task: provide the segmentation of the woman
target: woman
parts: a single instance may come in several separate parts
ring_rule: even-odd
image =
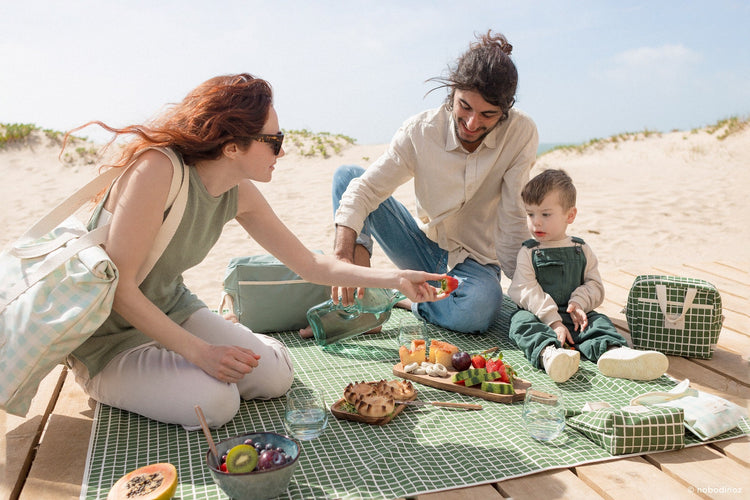
[[[272,104],[272,91],[269,84],[248,74],[214,77],[196,88],[181,102],[151,124],[114,129],[95,121],[117,137],[123,134],[135,135],[114,167],[131,165],[112,187],[90,221],[91,228],[99,224],[102,212],[112,219],[105,248],[120,272],[111,317],[69,357],[69,363],[85,391],[98,401],[193,430],[199,423],[193,407],[200,405],[210,426],[217,427],[231,420],[239,409],[240,398],[270,398],[282,396],[293,383],[293,368],[288,351],[277,339],[257,334],[214,313],[184,286],[181,273],[200,262],[217,240],[225,223],[235,218],[256,241],[306,280],[323,284],[356,287],[397,288],[413,301],[433,301],[445,297],[425,281],[439,279],[444,276],[413,271],[367,269],[311,252],[282,223],[252,181],[270,182],[276,160],[284,155],[278,118]],[[180,154],[189,171],[190,185],[187,205],[179,227],[167,249],[139,287],[135,276],[146,257],[162,222],[173,169],[167,155],[149,147],[167,147]]]

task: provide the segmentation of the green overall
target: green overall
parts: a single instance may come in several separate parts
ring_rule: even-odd
[[[588,359],[595,362],[611,346],[627,345],[626,340],[617,331],[607,316],[592,311],[587,314],[588,325],[582,332],[574,330],[574,324],[567,310],[569,298],[577,287],[583,284],[586,265],[586,258],[581,247],[584,243],[583,239],[572,237],[575,246],[570,247],[535,249],[532,253],[532,260],[537,280],[542,288],[556,303],[563,323],[570,332],[575,343],[573,347]],[[561,346],[553,329],[542,322],[531,312],[521,309],[511,317],[509,336],[524,353],[534,367],[543,369],[540,359],[541,352],[549,345]],[[532,249],[540,244],[533,239],[525,241],[523,245]]]

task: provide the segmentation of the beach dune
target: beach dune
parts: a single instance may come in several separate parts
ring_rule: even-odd
[[[603,275],[608,268],[646,269],[661,263],[696,263],[718,260],[741,263],[749,260],[750,229],[745,219],[750,210],[748,191],[750,187],[750,126],[727,135],[725,126],[689,131],[629,134],[594,142],[586,147],[556,149],[539,157],[531,175],[545,168],[563,168],[570,174],[578,189],[578,215],[568,232],[586,239],[598,256]],[[4,246],[21,235],[32,223],[96,174],[96,165],[88,163],[92,155],[77,155],[72,151],[67,162],[60,162],[60,144],[37,132],[27,142],[0,148],[0,244]],[[343,164],[356,164],[366,167],[386,150],[387,145],[359,145],[346,143],[338,152],[330,152],[328,157],[307,156],[289,143],[286,156],[278,160],[272,182],[258,185],[279,216],[307,247],[331,253],[333,241],[331,178],[336,168]],[[231,221],[206,261],[184,274],[187,285],[212,308],[218,305],[226,265],[232,257],[268,253],[246,234],[236,222]],[[413,211],[414,203],[412,184],[407,183],[396,191],[395,196]],[[377,247],[373,261],[374,266],[393,266]]]

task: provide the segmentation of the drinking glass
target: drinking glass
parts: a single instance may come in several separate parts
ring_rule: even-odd
[[[531,437],[542,442],[550,441],[561,435],[565,426],[565,409],[561,391],[555,387],[549,387],[537,388],[529,387],[525,394],[522,417],[526,428]]]
[[[284,425],[287,432],[298,439],[303,440],[311,440],[320,436],[324,431],[328,422],[328,412],[321,390],[309,387],[298,387],[289,390],[286,395],[286,404],[284,420]]]
[[[427,337],[427,326],[425,321],[413,316],[407,316],[400,320],[398,332],[398,338],[399,346],[405,346],[410,349],[411,347],[412,340],[421,339],[426,341]]]

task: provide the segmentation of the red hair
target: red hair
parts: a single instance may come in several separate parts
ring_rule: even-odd
[[[191,165],[200,160],[212,160],[220,157],[222,147],[229,142],[235,141],[243,150],[251,142],[250,137],[260,132],[267,119],[273,96],[270,83],[246,73],[211,78],[194,89],[179,103],[172,106],[149,123],[118,128],[111,127],[99,121],[92,121],[66,133],[63,150],[70,134],[94,123],[115,134],[108,146],[123,134],[136,136],[124,148],[118,159],[110,167],[123,167],[129,164],[138,152],[148,147],[169,147],[181,154],[186,164]]]

